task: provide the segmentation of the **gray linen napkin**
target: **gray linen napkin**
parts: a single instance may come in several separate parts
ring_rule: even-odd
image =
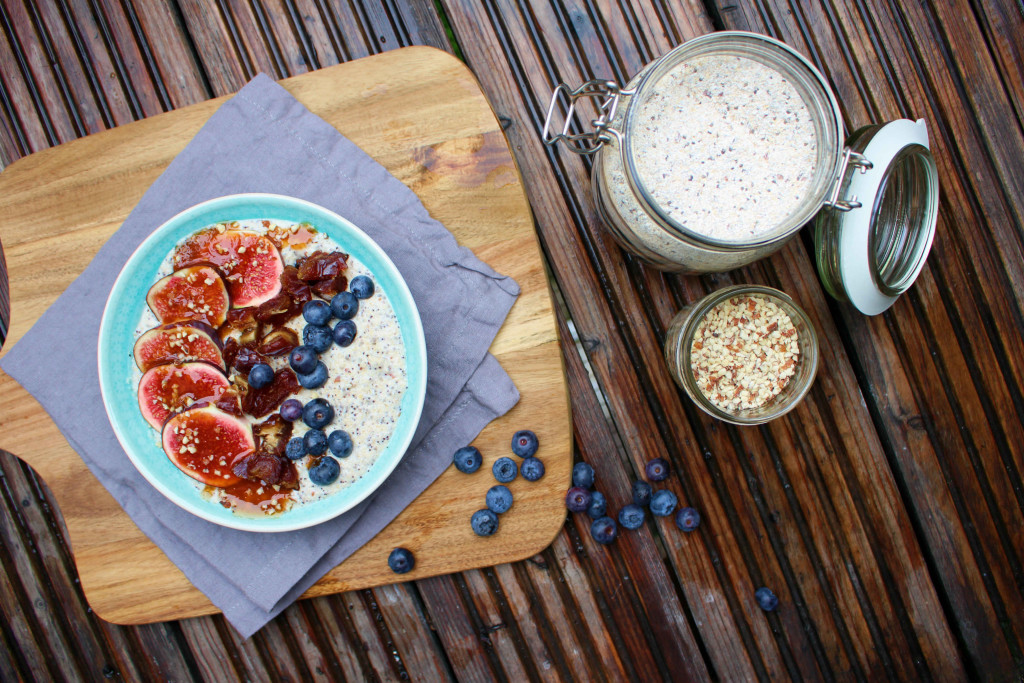
[[[221,107],[151,187],[117,233],[100,250],[95,259],[5,357],[0,366],[39,400],[77,453],[140,528],[226,616],[244,637],[250,636],[321,577],[373,537],[445,470],[455,449],[470,442],[488,422],[508,411],[519,400],[515,386],[487,350],[519,292],[517,284],[479,260],[428,214],[414,193],[325,121],[316,116],[269,78],[261,74]],[[420,311],[427,343],[428,385],[422,417],[409,451],[389,479],[371,498],[338,518],[309,529],[277,534],[261,534],[223,528],[192,516],[158,494],[132,467],[111,430],[100,399],[95,358],[99,322],[109,290],[126,259],[153,229],[183,209],[210,198],[242,192],[267,192],[295,196],[330,208],[362,228],[387,252],[404,276]]]

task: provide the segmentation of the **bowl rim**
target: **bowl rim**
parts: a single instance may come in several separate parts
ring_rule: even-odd
[[[404,458],[417,429],[425,401],[427,378],[426,342],[420,314],[408,285],[393,261],[373,239],[351,221],[321,205],[291,196],[271,193],[238,193],[208,199],[180,211],[152,231],[134,250],[121,269],[107,297],[101,318],[97,346],[97,368],[103,406],[116,438],[135,469],[166,498],[191,514],[220,526],[247,531],[266,533],[291,531],[321,524],[350,510],[378,490]],[[409,326],[409,338],[416,344],[403,343],[406,354],[407,393],[412,392],[411,405],[406,408],[404,396],[402,412],[410,414],[404,431],[396,442],[394,432],[387,448],[355,483],[371,478],[354,495],[344,496],[351,488],[344,489],[322,500],[326,504],[317,512],[295,517],[296,521],[288,523],[288,513],[261,517],[219,512],[225,509],[218,505],[197,506],[174,491],[148,466],[125,430],[127,417],[120,416],[112,407],[113,388],[107,385],[104,371],[110,361],[104,352],[114,324],[111,303],[129,286],[125,275],[145,261],[149,246],[182,225],[235,204],[268,203],[268,216],[280,220],[291,220],[279,214],[289,211],[303,211],[324,217],[329,237],[340,243],[337,232],[331,232],[331,228],[339,229],[378,259],[388,281],[384,289],[398,316],[399,301],[408,311],[398,323],[405,339],[403,325]],[[375,279],[380,286],[380,272],[374,271]],[[129,367],[134,367],[134,360],[130,358]],[[206,225],[219,222],[211,219]],[[144,298],[139,305],[146,306]]]
[[[740,426],[755,426],[764,424],[788,413],[803,401],[814,382],[819,366],[819,344],[815,327],[806,313],[790,296],[779,290],[768,286],[755,284],[738,284],[725,287],[714,291],[692,304],[673,350],[681,385],[685,392],[700,409],[715,418]],[[798,337],[800,344],[800,363],[811,363],[805,374],[806,380],[791,396],[789,402],[781,409],[763,413],[753,417],[746,417],[741,413],[726,411],[712,403],[694,383],[689,361],[693,335],[701,320],[716,306],[727,298],[745,294],[756,294],[781,305],[790,317],[796,316],[795,325],[803,325],[809,335]]]

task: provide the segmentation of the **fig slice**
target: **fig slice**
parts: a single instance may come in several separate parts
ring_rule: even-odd
[[[252,232],[211,228],[194,234],[176,249],[174,256],[175,268],[181,268],[201,263],[210,263],[220,271],[227,285],[231,298],[231,307],[238,308],[259,305],[278,295],[281,289],[280,277],[285,267],[277,247],[267,236]]]
[[[226,487],[238,482],[239,478],[232,470],[234,465],[254,452],[255,444],[251,428],[247,422],[224,412],[213,405],[205,405],[181,413],[170,418],[164,426],[162,433],[162,446],[169,459],[184,473],[202,483],[217,487]]]
[[[151,287],[147,295],[147,304],[161,322],[165,324],[188,321],[199,321],[216,328],[224,323],[229,307],[228,291],[223,280],[215,269],[208,265],[200,265],[180,269],[160,280]]]
[[[140,381],[138,391],[139,406],[143,416],[150,425],[159,430],[170,417],[198,404],[217,402],[229,387],[228,378],[217,368],[204,362],[190,362],[155,366],[144,373]]]
[[[214,330],[203,323],[195,322],[173,323],[156,327],[142,334],[136,342],[133,353],[135,361],[140,370],[144,372],[157,365],[179,363],[191,361],[205,361],[217,366],[222,370],[226,370],[218,335]]]

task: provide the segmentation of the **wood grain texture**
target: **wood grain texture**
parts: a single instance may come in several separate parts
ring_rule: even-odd
[[[687,536],[657,520],[605,547],[590,542],[587,519],[573,515],[548,548],[521,562],[403,584],[300,601],[255,638],[241,643],[219,615],[143,627],[119,627],[86,611],[49,493],[17,459],[0,456],[0,502],[7,519],[0,555],[0,679],[50,680],[71,672],[144,681],[173,676],[207,680],[776,680],[1018,680],[1024,672],[1024,560],[1022,263],[1021,142],[1024,118],[1024,10],[1012,0],[897,3],[880,0],[690,0],[664,3],[651,0],[273,0],[147,3],[168,15],[162,24],[136,0],[0,0],[0,164],[53,145],[74,117],[115,125],[236,90],[257,70],[282,78],[407,44],[426,43],[460,54],[478,78],[508,137],[538,225],[545,265],[550,274],[573,408],[575,456],[594,465],[612,510],[623,504],[647,457],[663,455],[673,462],[672,489],[704,515],[701,531]],[[900,116],[926,116],[943,186],[940,222],[931,257],[916,286],[886,315],[868,319],[823,294],[811,264],[813,248],[807,235],[762,264],[723,276],[683,279],[649,270],[610,241],[594,216],[586,162],[537,143],[551,84],[600,76],[624,80],[650,60],[687,38],[715,29],[749,29],[783,38],[819,66],[840,99],[847,129]],[[683,304],[737,280],[764,282],[786,289],[810,312],[822,336],[823,372],[801,410],[763,429],[737,430],[706,420],[672,384],[657,353],[666,322]],[[761,614],[750,595],[758,585],[770,585],[782,599],[777,613]],[[61,60],[56,68],[34,58],[48,49]],[[51,644],[62,641],[79,652],[54,656]],[[65,634],[90,633],[81,648]],[[78,102],[59,96],[64,90],[87,95]],[[51,36],[72,40],[76,57]]]
[[[490,479],[446,472],[385,530],[307,592],[309,597],[391,582],[395,576],[380,559],[400,544],[416,554],[417,567],[407,578],[416,578],[529,557],[549,543],[563,522],[560,506],[570,469],[570,422],[555,321],[536,242],[515,169],[497,123],[466,67],[445,53],[428,48],[409,48],[284,81],[283,85],[312,110],[333,124],[417,192],[432,215],[450,228],[462,244],[520,283],[522,293],[490,350],[508,369],[520,392],[520,403],[506,416],[493,422],[474,443],[486,454],[484,471],[505,452],[516,425],[530,424],[541,439],[547,472],[542,482],[514,484],[517,514],[505,517],[501,535],[483,541],[473,534],[466,520],[479,508]],[[0,232],[8,251],[15,311],[8,345],[17,341],[121,222],[144,191],[223,101],[217,99],[70,143],[12,164],[0,178],[5,213]],[[35,467],[55,493],[71,536],[80,577],[93,610],[116,623],[142,623],[208,614],[215,609],[134,526],[64,442],[39,406],[7,376],[0,376],[0,428],[3,446]],[[425,107],[424,96],[440,89],[452,94]],[[61,252],[62,269],[44,268],[55,250]],[[20,229],[31,220],[34,231]]]

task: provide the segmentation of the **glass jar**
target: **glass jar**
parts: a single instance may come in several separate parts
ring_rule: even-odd
[[[715,291],[696,302],[683,308],[671,321],[666,336],[664,351],[666,360],[671,373],[678,384],[699,408],[713,417],[738,425],[756,425],[765,423],[790,411],[803,399],[811,387],[817,371],[819,352],[816,332],[806,313],[795,304],[791,298],[779,290],[759,285],[735,285]],[[794,325],[799,351],[793,376],[789,378],[781,392],[761,407],[750,409],[724,409],[712,401],[699,386],[691,365],[692,352],[695,334],[708,313],[727,300],[746,297],[759,298],[775,304],[784,311]]]
[[[900,237],[903,232],[916,229],[933,235],[937,205],[937,182],[914,182],[903,171],[892,173],[863,148],[844,147],[841,111],[827,81],[804,57],[780,41],[758,34],[731,31],[714,33],[691,39],[645,67],[624,89],[610,81],[591,81],[574,90],[560,83],[553,94],[543,135],[547,145],[562,141],[579,154],[597,154],[591,172],[595,203],[604,224],[623,247],[663,270],[685,273],[721,272],[743,266],[776,251],[818,213],[824,233],[840,229],[845,224],[841,214],[863,208],[856,196],[870,194],[858,172],[881,169],[880,175],[901,179],[889,191],[876,194],[883,205],[871,212],[871,222],[899,220],[889,227],[873,228],[879,249],[899,258],[904,243],[931,244],[930,238]],[[902,165],[934,170],[923,122],[898,121],[897,131],[886,125],[871,135],[889,140],[910,129],[913,161],[900,161]],[[579,100],[597,98],[600,113],[591,132],[570,133]],[[859,251],[826,249],[824,264],[862,256]],[[553,134],[552,119],[563,98],[568,102],[562,132]],[[850,286],[834,267],[831,292],[840,294]],[[889,270],[908,275],[914,268],[896,267]],[[874,278],[884,284],[889,275]]]

